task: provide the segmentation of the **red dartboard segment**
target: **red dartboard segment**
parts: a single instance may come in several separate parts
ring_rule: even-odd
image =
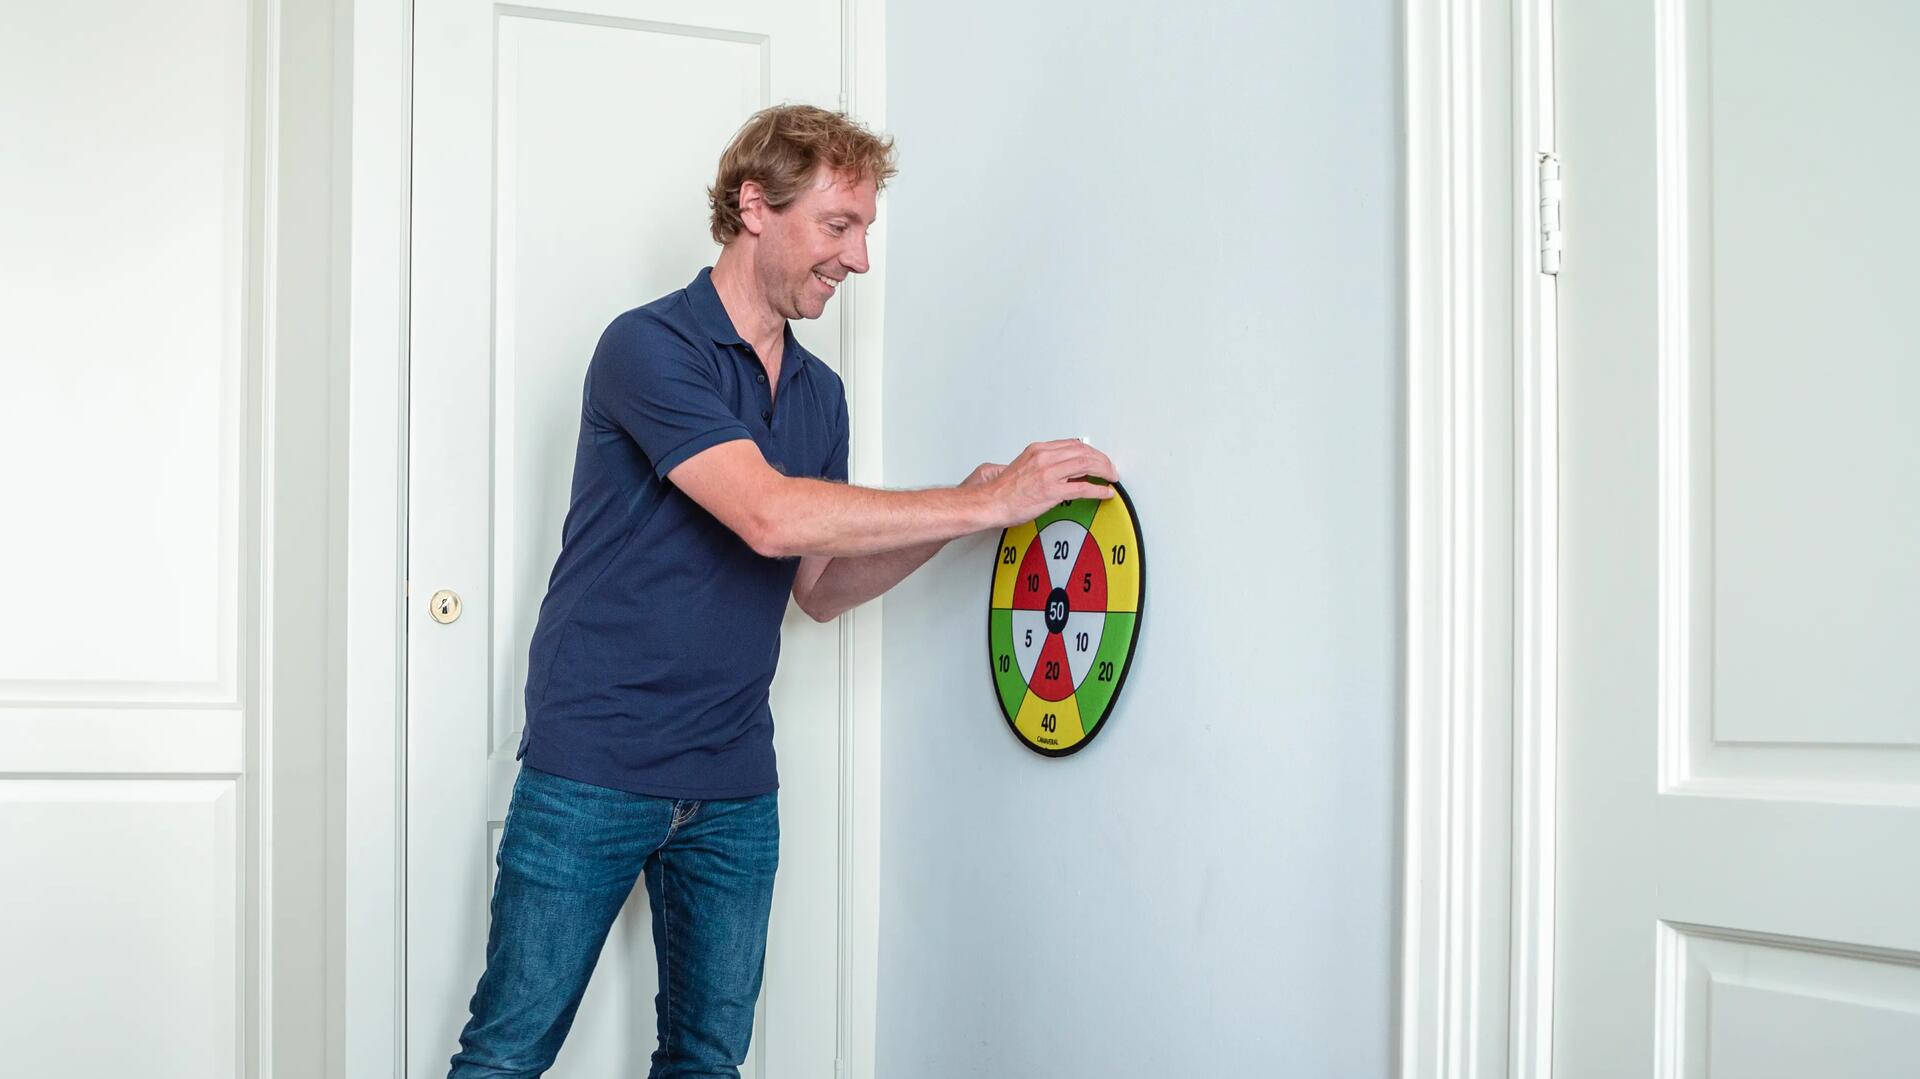
[[[1074,689],[1068,655],[1061,634],[1050,633],[1035,665],[1034,674],[1030,687],[1037,696],[1046,701],[1060,701],[1072,694]]]
[[[1086,541],[1081,544],[1079,554],[1066,585],[1070,609],[1075,612],[1105,612],[1107,601],[1106,561],[1097,544],[1088,536]]]
[[[1051,589],[1050,578],[1040,543],[1037,537],[1028,546],[1015,583],[1012,607],[1017,610],[1043,610]]]

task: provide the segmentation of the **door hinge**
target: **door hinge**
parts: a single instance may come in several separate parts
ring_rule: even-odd
[[[1562,195],[1561,164],[1557,154],[1549,151],[1538,155],[1538,182],[1540,225],[1540,269],[1543,274],[1557,275],[1561,267],[1564,244],[1561,219]]]

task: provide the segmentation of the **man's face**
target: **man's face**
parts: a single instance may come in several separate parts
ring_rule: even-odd
[[[783,209],[764,213],[754,258],[756,274],[770,305],[785,319],[811,319],[820,317],[827,304],[849,274],[864,273],[869,267],[865,236],[877,213],[877,187],[873,180],[857,181],[821,166],[809,187]]]

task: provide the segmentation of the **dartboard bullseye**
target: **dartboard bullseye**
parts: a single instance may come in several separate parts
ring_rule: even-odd
[[[1084,747],[1106,724],[1121,689],[1137,642],[1144,595],[1144,555],[1133,503],[1117,482],[1114,497],[1063,502],[1032,522],[1005,529],[997,546],[989,615],[989,660],[996,696],[1011,730],[1022,743],[1042,754],[1061,757]]]

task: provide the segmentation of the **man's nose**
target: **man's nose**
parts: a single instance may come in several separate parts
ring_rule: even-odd
[[[841,260],[852,273],[864,273],[868,271],[869,267],[866,238],[862,235],[856,239],[847,252],[843,254]]]

